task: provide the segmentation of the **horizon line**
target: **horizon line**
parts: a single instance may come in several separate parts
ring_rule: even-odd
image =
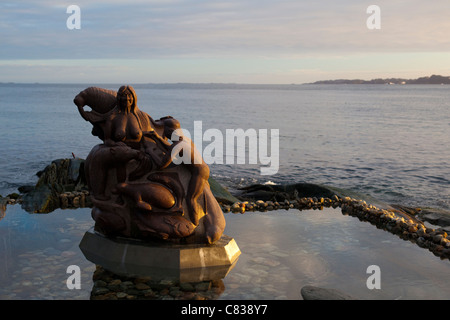
[[[273,86],[277,85],[286,86],[301,85],[322,84],[316,82],[335,81],[362,81],[385,80],[408,80],[406,81],[416,80],[424,78],[429,78],[434,76],[450,78],[450,76],[445,76],[434,74],[430,76],[422,76],[415,78],[410,78],[392,77],[384,78],[380,77],[376,78],[366,79],[355,78],[351,79],[341,78],[321,80],[317,80],[313,82],[295,83],[250,83],[228,82],[137,82],[133,85],[262,85]],[[0,84],[11,84],[34,85],[40,84],[45,85],[86,85],[90,84],[95,83],[103,85],[123,85],[118,82],[50,82],[32,82],[0,81]],[[338,82],[333,84],[339,84]]]

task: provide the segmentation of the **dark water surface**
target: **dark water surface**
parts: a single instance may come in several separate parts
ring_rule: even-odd
[[[154,118],[171,115],[180,120],[182,127],[193,133],[194,121],[201,121],[203,132],[209,129],[217,129],[225,135],[226,129],[278,129],[280,149],[278,174],[261,177],[259,164],[211,164],[212,174],[221,182],[231,187],[259,182],[291,183],[302,182],[323,184],[368,194],[383,201],[422,207],[426,206],[450,209],[450,150],[449,146],[450,128],[450,86],[426,85],[385,86],[380,85],[193,85],[135,85],[140,109],[148,113]],[[84,159],[93,146],[101,141],[91,135],[91,125],[81,118],[72,101],[77,93],[91,85],[117,90],[120,85],[83,84],[79,85],[0,84],[0,125],[2,136],[0,143],[0,195],[16,191],[19,185],[36,183],[35,173],[55,159],[72,157],[72,153]],[[205,140],[203,148],[209,144]]]

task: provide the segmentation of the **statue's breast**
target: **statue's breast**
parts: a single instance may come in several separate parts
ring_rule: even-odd
[[[128,114],[129,115],[120,115],[116,116],[113,120],[113,133],[112,135],[115,141],[134,142],[139,142],[142,137],[142,131],[136,118],[132,115]]]
[[[131,116],[130,116],[127,122],[126,130],[127,138],[128,139],[136,141],[140,141],[142,137],[142,131],[136,118],[137,117]]]

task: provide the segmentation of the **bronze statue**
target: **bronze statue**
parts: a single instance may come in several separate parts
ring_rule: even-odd
[[[82,117],[93,125],[92,134],[99,137],[103,142],[92,149],[85,162],[86,177],[93,203],[92,216],[95,221],[95,229],[107,236],[118,236],[142,239],[152,238],[169,239],[183,239],[188,242],[214,243],[221,237],[225,227],[225,221],[221,208],[212,194],[208,184],[209,168],[191,141],[179,134],[180,123],[170,116],[155,120],[138,108],[135,90],[130,86],[123,86],[116,92],[100,88],[90,87],[79,93],[74,100]],[[190,152],[190,161],[176,165],[173,160],[179,152]],[[90,106],[91,111],[84,110],[84,106]]]

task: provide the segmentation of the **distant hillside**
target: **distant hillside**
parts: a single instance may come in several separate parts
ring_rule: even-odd
[[[351,80],[344,79],[332,80],[324,80],[315,82],[310,84],[450,84],[450,77],[448,76],[433,75],[429,77],[422,77],[415,79],[408,79],[394,78],[384,79],[378,78],[380,79],[364,80],[357,79]]]

